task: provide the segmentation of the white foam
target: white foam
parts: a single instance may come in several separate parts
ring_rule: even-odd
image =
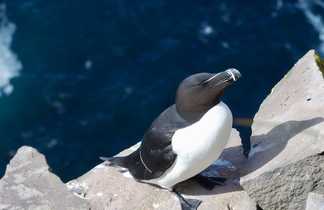
[[[277,0],[276,5],[276,10],[280,10],[283,6],[283,0]]]
[[[324,2],[323,2],[320,0],[314,0],[315,5],[316,4],[322,8],[324,8]]]
[[[205,24],[204,26],[203,24],[202,31],[201,30],[202,34],[207,35],[211,35],[214,31],[213,27],[207,24]]]
[[[52,139],[48,142],[46,146],[48,147],[46,148],[51,148],[55,147],[58,143],[58,139],[54,138]]]
[[[314,5],[315,4],[322,7],[324,6],[324,4],[323,2],[319,0],[315,1],[307,0],[299,0],[298,2],[298,6],[304,14],[308,21],[318,33],[318,37],[320,41],[320,43],[318,47],[318,49],[320,52],[320,53],[324,54],[324,22],[321,16],[321,15],[315,13],[312,9],[312,8]]]
[[[12,78],[19,76],[20,71],[22,68],[22,64],[18,59],[16,55],[11,49],[11,45],[13,40],[13,36],[16,30],[16,27],[14,23],[8,21],[6,14],[6,7],[4,4],[0,4],[0,96],[4,95],[8,95],[12,93],[13,87],[10,82]]]
[[[284,4],[283,0],[277,0],[276,2],[275,9],[272,13],[271,16],[273,17],[277,17],[279,11],[283,8]]]
[[[92,68],[93,64],[91,60],[86,60],[84,64],[84,68],[87,70],[90,70]]]
[[[221,44],[223,48],[228,49],[230,48],[229,43],[224,41],[222,41]]]

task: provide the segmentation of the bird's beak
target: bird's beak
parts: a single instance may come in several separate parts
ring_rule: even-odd
[[[204,82],[204,83],[214,87],[217,86],[226,84],[230,84],[238,80],[241,76],[241,73],[236,69],[232,68],[231,69],[227,69],[227,70],[216,74],[212,76]]]
[[[234,82],[238,80],[241,76],[241,74],[237,69],[233,68],[226,70],[225,73],[229,74]]]

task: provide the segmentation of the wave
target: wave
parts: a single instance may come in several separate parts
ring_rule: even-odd
[[[317,32],[320,43],[317,50],[322,54],[324,54],[324,21],[321,16],[322,15],[317,14],[313,11],[313,7],[316,6],[320,6],[318,7],[324,8],[324,2],[323,2],[319,0],[314,1],[308,0],[299,0],[298,2],[298,6],[304,14],[308,21],[313,27]]]
[[[16,25],[8,20],[6,13],[6,7],[4,4],[0,4],[0,96],[7,95],[11,94],[13,90],[13,85],[9,82],[11,82],[12,78],[19,76],[20,72],[23,67],[17,56],[11,49],[11,45],[13,40],[13,36],[16,30]]]

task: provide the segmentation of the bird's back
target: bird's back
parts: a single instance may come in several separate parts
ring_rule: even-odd
[[[165,171],[173,164],[176,158],[176,155],[173,150],[172,145],[172,138],[175,132],[179,129],[186,127],[186,126],[191,125],[181,117],[177,112],[175,105],[172,105],[159,115],[153,122],[149,128],[144,135],[142,140],[141,145],[136,151],[125,157],[119,158],[117,165],[128,169],[128,170],[135,179],[140,180],[148,180],[156,178],[162,176]]]

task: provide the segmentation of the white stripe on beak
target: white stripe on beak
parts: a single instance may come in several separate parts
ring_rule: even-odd
[[[226,70],[226,72],[230,74],[234,81],[238,80],[236,79],[234,73],[230,70]]]
[[[215,75],[206,80],[205,83],[209,82],[210,81],[215,78],[218,74]]]

